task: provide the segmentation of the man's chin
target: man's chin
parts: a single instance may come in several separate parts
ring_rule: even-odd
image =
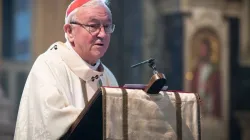
[[[98,52],[97,52],[93,55],[96,59],[97,60],[104,56],[104,53]]]

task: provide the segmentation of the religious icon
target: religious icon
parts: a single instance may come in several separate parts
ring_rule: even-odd
[[[219,42],[218,38],[214,32],[212,30],[205,28],[206,29],[199,30],[194,36],[193,41],[191,45],[192,49],[190,57],[191,66],[189,69],[191,72],[190,84],[189,82],[191,92],[199,93],[200,96],[202,100],[201,109],[201,113],[203,117],[207,117],[210,116],[214,118],[220,119],[221,115],[222,115],[221,106],[221,82],[219,66],[220,62],[219,61],[220,53]]]

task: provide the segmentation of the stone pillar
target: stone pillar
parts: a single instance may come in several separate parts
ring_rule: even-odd
[[[123,58],[124,38],[124,7],[123,9],[124,2],[119,0],[112,0],[110,4],[110,8],[112,13],[113,22],[115,25],[115,31],[112,33],[111,38],[109,49],[107,51],[105,55],[102,59],[102,61],[113,73],[117,80],[119,85],[122,85],[124,82],[125,72],[123,68],[124,63]]]
[[[127,83],[141,83],[142,81],[141,76],[141,72],[143,67],[131,68],[130,66],[143,60],[142,59],[141,54],[142,56],[142,2],[145,0],[127,0],[125,1],[124,2],[124,48],[123,52],[124,64],[123,69],[124,69],[127,76],[125,77],[124,78],[124,82]]]
[[[168,60],[164,59],[169,56],[167,52],[165,51],[164,46],[165,48],[164,39],[164,22],[162,18],[162,14],[160,12],[160,8],[159,10],[156,1],[152,0],[144,0],[143,3],[143,31],[142,42],[143,40],[142,51],[142,60],[146,60],[150,58],[155,58],[156,60],[156,65],[159,71],[165,74],[166,74],[166,71],[163,71],[165,67],[167,67],[169,63],[168,64]],[[151,68],[150,68],[146,65],[142,66],[143,70],[142,69],[143,76],[143,80],[144,84],[148,84],[149,80],[153,74]]]
[[[2,59],[1,61],[2,57],[2,11],[1,9],[0,11],[0,43],[1,41],[0,46],[0,65],[1,67],[1,63]],[[2,9],[2,2],[4,1],[0,1],[0,8]]]
[[[112,12],[113,21],[116,26],[115,30],[111,37],[110,47],[105,55],[102,59],[105,65],[107,65],[109,69],[113,72],[118,81],[119,85],[135,83],[141,83],[141,72],[139,67],[134,69],[130,68],[131,65],[138,62],[142,60],[141,57],[142,44],[141,43],[142,29],[141,25],[142,23],[141,16],[142,10],[141,6],[142,0],[133,1],[135,0],[128,0],[124,1],[120,0],[113,0],[110,4],[110,8]]]
[[[250,67],[250,40],[249,42],[250,28],[249,26],[250,22],[250,1],[248,0],[243,0],[241,16],[241,30],[240,28],[241,35],[240,33],[241,37],[240,52],[240,64],[241,66]]]
[[[157,69],[158,67],[159,72],[164,73],[167,79],[167,84],[171,90],[182,90],[183,72],[183,26],[184,21],[183,19],[185,15],[180,11],[179,7],[179,1],[170,0],[168,1],[161,0],[157,1],[151,0],[145,0],[144,3],[143,36],[143,58],[147,59],[152,57],[156,59]],[[145,83],[147,82],[152,74],[152,70],[146,67],[143,73]]]
[[[4,94],[2,89],[1,88],[2,86],[0,85],[0,118],[0,139],[9,140],[13,139],[14,131],[14,126],[10,119],[11,118],[9,109],[11,108],[10,101],[5,98],[4,99]],[[1,73],[2,57],[2,31],[3,33],[2,28],[2,10],[0,10],[0,75],[1,77]],[[0,1],[0,9],[2,9],[2,2],[4,1]],[[0,80],[0,84],[2,84],[1,82]]]
[[[242,132],[241,139],[244,140],[249,140],[250,138],[250,120],[249,122],[250,118],[250,112],[248,111],[239,111],[241,112],[236,112],[236,118],[237,118],[241,128],[241,134]]]
[[[1,93],[2,92],[0,88],[0,111],[1,112],[0,119],[0,139],[8,140],[13,139],[14,133],[15,124],[10,120],[11,116],[10,111],[9,111],[12,107],[10,103],[11,103],[10,101],[3,97],[3,93]]]
[[[177,12],[175,13],[171,13],[164,15],[164,23],[165,27],[164,28],[164,43],[162,55],[163,60],[162,58],[161,62],[164,66],[163,72],[164,71],[165,72],[168,79],[168,85],[170,90],[183,90],[183,73],[184,61],[183,57],[184,43],[184,22],[185,14],[181,12]]]

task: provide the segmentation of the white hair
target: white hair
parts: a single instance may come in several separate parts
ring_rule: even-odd
[[[88,8],[90,8],[91,6],[91,8],[99,6],[103,6],[107,8],[107,9],[110,13],[111,14],[112,14],[110,8],[108,7],[110,3],[109,0],[89,0],[89,1],[82,5],[81,7]],[[75,9],[67,16],[67,11],[66,12],[65,20],[65,24],[69,24],[71,21],[75,21],[77,17],[76,18],[76,14],[80,7],[79,7]],[[68,39],[67,40],[67,35],[65,32],[65,37],[67,41]],[[67,10],[69,8],[70,6],[74,1],[68,6]]]
[[[89,1],[81,6],[82,7],[88,8],[91,7],[102,6],[106,7],[109,12],[111,13],[111,11],[108,6],[109,6],[109,1],[107,0],[89,0]],[[67,16],[66,14],[65,20],[65,24],[69,24],[71,20],[77,17],[75,16],[80,7],[79,7],[75,9]],[[70,6],[73,2],[69,5],[70,8]]]

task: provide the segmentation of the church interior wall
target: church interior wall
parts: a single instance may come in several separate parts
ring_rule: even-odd
[[[247,83],[250,78],[247,72],[250,69],[246,62],[244,65],[242,61],[247,61],[246,57],[250,55],[246,51],[242,51],[243,47],[247,51],[246,42],[248,40],[249,24],[246,11],[249,7],[246,1],[228,0],[213,1],[197,0],[184,0],[179,2],[181,6],[176,6],[178,2],[174,3],[173,1],[161,1],[153,2],[155,1],[146,1],[149,3],[154,3],[144,11],[145,15],[152,14],[144,19],[144,33],[150,32],[147,38],[147,34],[143,34],[144,42],[144,46],[150,48],[149,42],[157,42],[149,37],[157,33],[161,34],[163,31],[156,30],[153,23],[157,22],[161,23],[162,22],[160,18],[164,15],[183,15],[184,21],[183,25],[184,27],[184,34],[183,42],[184,40],[183,61],[184,66],[183,75],[184,87],[180,90],[188,90],[188,82],[184,78],[189,77],[187,68],[188,62],[188,57],[190,54],[190,42],[194,33],[200,29],[206,27],[213,28],[218,35],[221,46],[221,53],[220,60],[223,64],[219,66],[222,72],[222,80],[224,81],[222,84],[223,100],[222,104],[226,123],[225,125],[225,136],[221,136],[225,139],[234,139],[240,136],[240,127],[238,119],[235,116],[237,110],[248,110],[248,105],[247,101],[241,102],[243,99],[247,100],[247,91],[250,87]],[[173,46],[166,46],[163,40],[161,40],[156,46],[160,48],[164,48],[164,44],[168,49]],[[163,52],[167,55],[171,54],[170,50],[158,51],[158,56]],[[147,56],[153,55],[150,49],[144,51],[144,55]],[[169,57],[165,57],[161,62],[165,61],[168,65],[171,60]],[[170,68],[168,68],[163,71],[170,75]],[[245,84],[231,84],[237,81],[241,81]],[[236,33],[238,27],[239,34],[232,35],[232,32]],[[234,19],[241,25],[239,26],[236,25]],[[240,59],[243,55],[244,52],[246,58]],[[152,5],[157,4],[157,9]],[[237,45],[237,37],[240,40]],[[202,18],[194,19],[198,16]],[[173,4],[171,6],[167,5],[171,3]],[[178,40],[176,37],[173,41]],[[241,93],[236,92],[241,90]],[[208,12],[201,12],[206,11]]]
[[[212,28],[218,36],[221,47],[221,65],[223,85],[223,100],[222,104],[226,121],[231,120],[230,122],[224,123],[226,136],[221,136],[225,139],[238,139],[243,136],[243,129],[238,121],[244,116],[246,118],[243,112],[249,112],[250,108],[249,100],[250,82],[250,64],[249,41],[250,29],[249,25],[250,21],[250,2],[247,0],[150,0],[139,0],[135,2],[131,0],[124,1],[120,0],[111,0],[111,8],[116,29],[111,39],[110,47],[103,61],[113,72],[121,86],[127,83],[142,83],[146,84],[152,74],[152,70],[146,65],[133,69],[129,67],[138,62],[151,58],[155,58],[158,70],[166,75],[170,89],[177,90],[184,90],[189,91],[189,83],[187,79],[189,75],[189,59],[191,48],[190,43],[194,34],[201,29],[207,27]],[[31,59],[23,63],[19,63],[4,59],[2,55],[3,42],[3,23],[2,10],[0,10],[0,71],[2,64],[5,73],[8,73],[4,81],[0,82],[7,82],[9,98],[11,99],[11,103],[14,107],[11,110],[11,120],[14,124],[16,118],[18,103],[26,77],[32,64],[39,54],[43,52],[55,41],[65,41],[63,29],[65,9],[71,0],[34,0],[32,11],[31,44]],[[229,33],[232,30],[237,33],[237,29],[233,30],[239,23],[239,36],[236,37]],[[8,135],[13,135],[13,127],[11,131]],[[0,140],[1,136],[2,128],[0,127]],[[237,43],[233,47],[231,42]],[[236,40],[239,39],[238,45]],[[0,9],[2,5],[0,1]]]

